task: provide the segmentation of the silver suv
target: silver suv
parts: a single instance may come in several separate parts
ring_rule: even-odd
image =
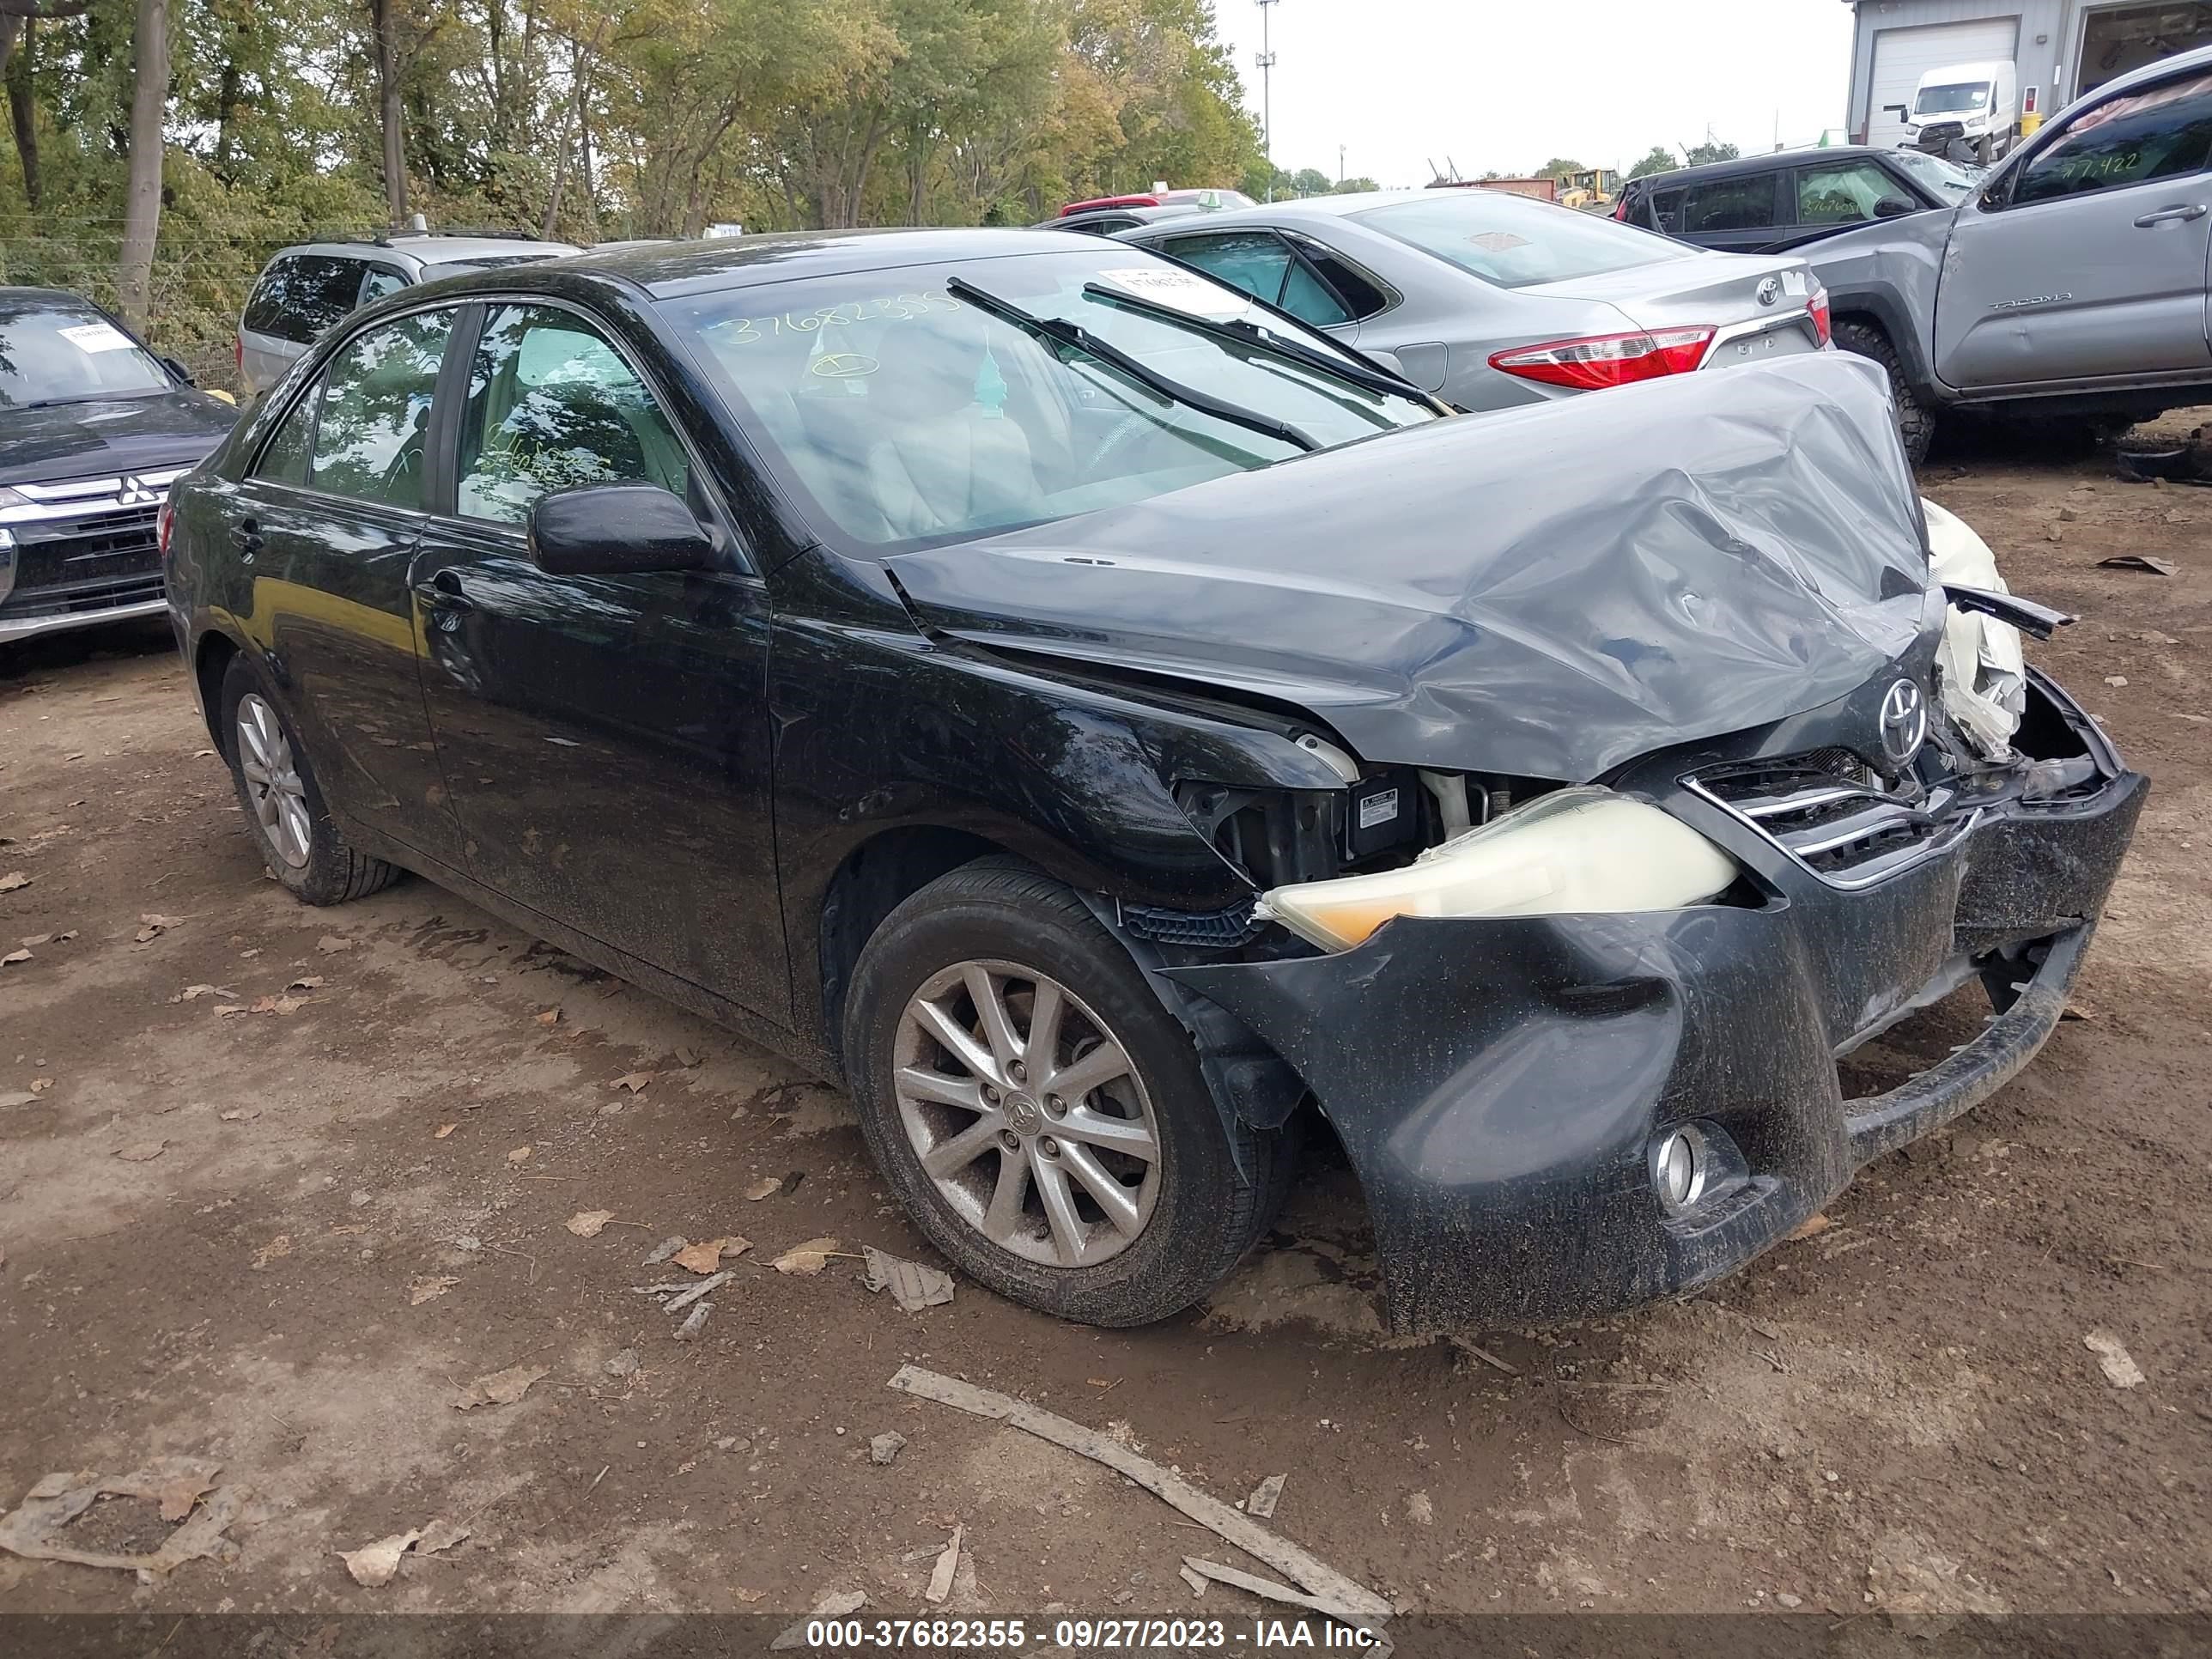
[[[250,397],[274,382],[324,331],[357,307],[399,289],[465,270],[532,263],[581,251],[572,245],[516,236],[495,237],[435,233],[419,228],[362,241],[318,242],[287,247],[273,257],[252,285],[242,313],[236,342],[240,397]]]

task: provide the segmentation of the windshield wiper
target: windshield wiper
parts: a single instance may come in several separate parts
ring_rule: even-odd
[[[1275,354],[1377,392],[1404,398],[1430,407],[1436,403],[1431,393],[1372,364],[1340,360],[1243,319],[1223,319],[1210,318],[1143,296],[1123,292],[1091,282],[1083,289],[1086,296],[1188,328],[1194,331],[1226,339]]]
[[[1279,440],[1310,453],[1321,447],[1316,441],[1297,428],[1274,417],[1213,397],[1164,375],[1128,354],[1065,319],[1039,316],[955,276],[946,282],[951,294],[1059,346],[1078,351],[1112,367],[1162,398]]]

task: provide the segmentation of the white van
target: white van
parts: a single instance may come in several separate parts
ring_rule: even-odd
[[[2020,118],[2015,65],[2009,60],[1990,60],[1954,64],[1930,70],[1920,77],[1911,108],[1905,112],[1906,136],[1900,146],[1937,155],[1960,163],[1986,166],[2006,155],[2015,140]]]

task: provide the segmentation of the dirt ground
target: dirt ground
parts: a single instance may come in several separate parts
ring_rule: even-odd
[[[46,934],[0,981],[0,1509],[52,1470],[130,1471],[163,1454],[206,1457],[249,1494],[233,1561],[198,1560],[146,1589],[123,1572],[0,1556],[0,1610],[801,1611],[838,1589],[910,1615],[952,1526],[966,1528],[950,1613],[1255,1613],[1261,1604],[1218,1587],[1199,1603],[1176,1575],[1186,1552],[1251,1564],[1122,1480],[1066,1452],[886,1388],[902,1362],[955,1373],[1127,1436],[1225,1500],[1286,1473],[1276,1526],[1335,1566],[1419,1611],[2212,1610],[2212,1337],[2207,1320],[2212,1128],[2212,491],[2121,484],[2098,455],[2027,456],[1997,443],[1929,466],[1926,489],[1984,532],[2017,589],[2083,617],[2033,656],[2079,693],[2155,787],[2069,1019],[2027,1073],[1948,1132],[1871,1167],[1829,1212],[1832,1224],[1692,1302],[1568,1331],[1474,1333],[1513,1373],[1437,1344],[1381,1337],[1369,1237],[1349,1174],[1320,1157],[1280,1224],[1206,1310],[1142,1332],[1058,1325],[963,1285],[952,1304],[910,1316],[864,1290],[844,1255],[810,1278],[771,1270],[780,1252],[822,1235],[928,1259],[870,1169],[843,1100],[769,1055],[498,923],[419,879],[345,908],[308,910],[262,876],[173,652],[159,635],[0,654],[0,868],[30,878],[0,897],[0,952]],[[684,1274],[640,1262],[670,1234],[751,1239],[696,1341],[635,1288]],[[442,1516],[469,1540],[364,1589],[334,1555]],[[1925,1065],[1972,1028],[1955,1003],[1896,1030],[1877,1066]],[[115,1499],[76,1523],[96,1547],[150,1547],[167,1529],[148,1504]],[[472,1379],[518,1365],[545,1372],[516,1402],[454,1408]],[[2146,1380],[2116,1387],[2084,1337],[2117,1337]],[[2120,551],[2172,559],[2172,577],[2097,568]],[[908,1442],[889,1467],[871,1462],[868,1439],[894,1430]],[[595,1237],[563,1224],[611,1211]]]

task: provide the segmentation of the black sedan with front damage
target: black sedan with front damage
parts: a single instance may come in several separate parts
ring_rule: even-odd
[[[1371,1210],[1396,1327],[1584,1316],[1691,1290],[1741,1266],[1808,1217],[1865,1163],[1985,1098],[2051,1033],[2145,791],[2077,704],[2022,660],[2018,637],[2056,619],[2008,596],[1972,532],[1917,501],[1875,374],[1830,353],[1491,416],[1458,416],[1318,332],[1144,252],[1044,233],[915,233],[754,239],[486,273],[409,289],[334,330],[179,492],[166,539],[173,619],[268,868],[309,903],[355,898],[407,869],[849,1085],[869,1147],[923,1233],[974,1279],[1032,1306],[1103,1324],[1156,1320],[1202,1298],[1264,1227],[1310,1113],[1341,1139]],[[1978,1038],[1886,1096],[1844,1098],[1838,1060],[1893,1020],[1978,980],[1996,1012]]]

